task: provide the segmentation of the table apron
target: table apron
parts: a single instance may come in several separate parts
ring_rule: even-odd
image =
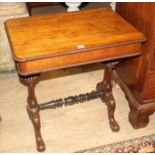
[[[116,47],[112,47],[94,50],[91,50],[78,53],[74,53],[70,54],[57,56],[53,57],[46,58],[35,60],[28,61],[24,62],[16,62],[17,67],[20,75],[30,75],[35,73],[39,73],[53,70],[62,69],[68,67],[78,66],[81,65],[104,61],[113,60],[130,57],[138,55],[142,54],[141,53],[141,44],[139,43],[133,43],[131,44],[118,46]]]

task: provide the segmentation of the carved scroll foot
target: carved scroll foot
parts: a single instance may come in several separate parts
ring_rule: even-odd
[[[118,129],[120,129],[118,124],[114,117],[115,108],[116,106],[114,98],[112,94],[113,93],[106,93],[105,96],[106,96],[104,100],[108,108],[108,116],[110,124],[111,129],[116,132],[120,130]]]
[[[36,76],[32,77],[24,78],[25,81],[28,87],[28,91],[27,106],[27,110],[29,117],[32,122],[34,129],[36,141],[37,149],[40,153],[41,152],[45,150],[45,145],[42,138],[41,133],[40,117],[39,112],[39,106],[36,99],[35,92],[35,87],[38,76]]]
[[[130,109],[129,116],[129,120],[130,122],[133,127],[133,128],[137,129],[141,128],[146,127],[149,122],[149,116],[154,112],[143,113],[138,110],[132,109]]]
[[[110,126],[112,130],[112,131],[116,132],[120,129],[118,124],[116,120],[115,119],[114,114],[116,105],[115,102],[112,92],[113,83],[112,76],[112,71],[117,63],[108,63],[107,65],[106,63],[104,77],[103,81],[97,84],[97,90],[99,91],[103,91],[106,93],[101,97],[102,101],[106,103],[108,111],[108,115]]]
[[[108,113],[108,115],[110,126],[112,130],[112,131],[116,132],[119,131],[120,128],[116,120],[115,119],[114,115],[116,104],[115,106],[115,101],[113,96],[111,92],[106,92],[104,96],[101,97],[102,101],[107,105]],[[97,86],[97,90],[100,91],[105,91],[105,88],[103,83],[101,82],[102,83],[98,83]]]

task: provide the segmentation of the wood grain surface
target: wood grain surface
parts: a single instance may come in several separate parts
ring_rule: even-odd
[[[54,54],[58,53],[61,54],[61,52],[74,51],[88,50],[89,48],[100,47],[105,45],[118,44],[123,42],[127,42],[140,40],[144,40],[144,35],[137,30],[116,13],[109,8],[99,8],[101,9],[84,10],[84,11],[68,13],[61,13],[35,16],[9,20],[5,23],[12,47],[13,55],[16,61],[28,60],[32,58],[39,59],[43,56],[50,57]]]
[[[35,60],[33,60],[25,62],[18,62],[16,63],[18,70],[18,72],[22,75],[27,75],[31,74],[42,73],[47,71],[56,70],[64,68],[66,68],[74,66],[78,66],[86,64],[90,64],[92,63],[113,60],[130,57],[132,56],[136,56],[141,54],[141,45],[137,43],[136,44],[124,45],[116,47],[107,48],[103,49],[86,51],[87,52],[82,52],[66,55],[57,56],[53,57]]]

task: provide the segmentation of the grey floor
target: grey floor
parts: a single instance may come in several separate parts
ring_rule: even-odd
[[[66,12],[67,10],[67,8],[65,6],[61,5],[52,5],[50,6],[36,7],[32,9],[32,15],[46,14],[49,13]],[[81,10],[90,9],[104,7],[109,7],[109,3],[107,2],[90,2],[85,5],[85,4],[86,3],[82,4]]]

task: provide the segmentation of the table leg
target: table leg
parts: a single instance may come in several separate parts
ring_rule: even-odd
[[[106,94],[101,97],[102,101],[106,103],[108,110],[108,115],[110,126],[113,131],[119,131],[119,126],[114,117],[115,108],[116,106],[114,98],[112,92],[113,83],[112,74],[113,70],[118,63],[119,62],[113,62],[105,64],[105,68],[104,77],[103,81],[97,84],[97,90],[100,91],[104,91],[105,93]]]
[[[39,76],[32,76],[34,77],[30,77],[24,78],[24,79],[28,88],[28,92],[27,105],[27,110],[29,117],[33,124],[36,140],[37,150],[41,152],[45,150],[45,145],[42,138],[41,133],[40,115],[39,114],[39,106],[37,102],[37,100],[35,94],[35,86],[37,82],[37,80]]]
[[[131,124],[133,127],[134,128],[136,129],[146,127],[149,122],[149,116],[154,112],[152,111],[146,111],[141,108],[134,107],[134,106],[131,101],[132,100],[128,100],[129,102],[130,109],[129,116],[129,120]]]

